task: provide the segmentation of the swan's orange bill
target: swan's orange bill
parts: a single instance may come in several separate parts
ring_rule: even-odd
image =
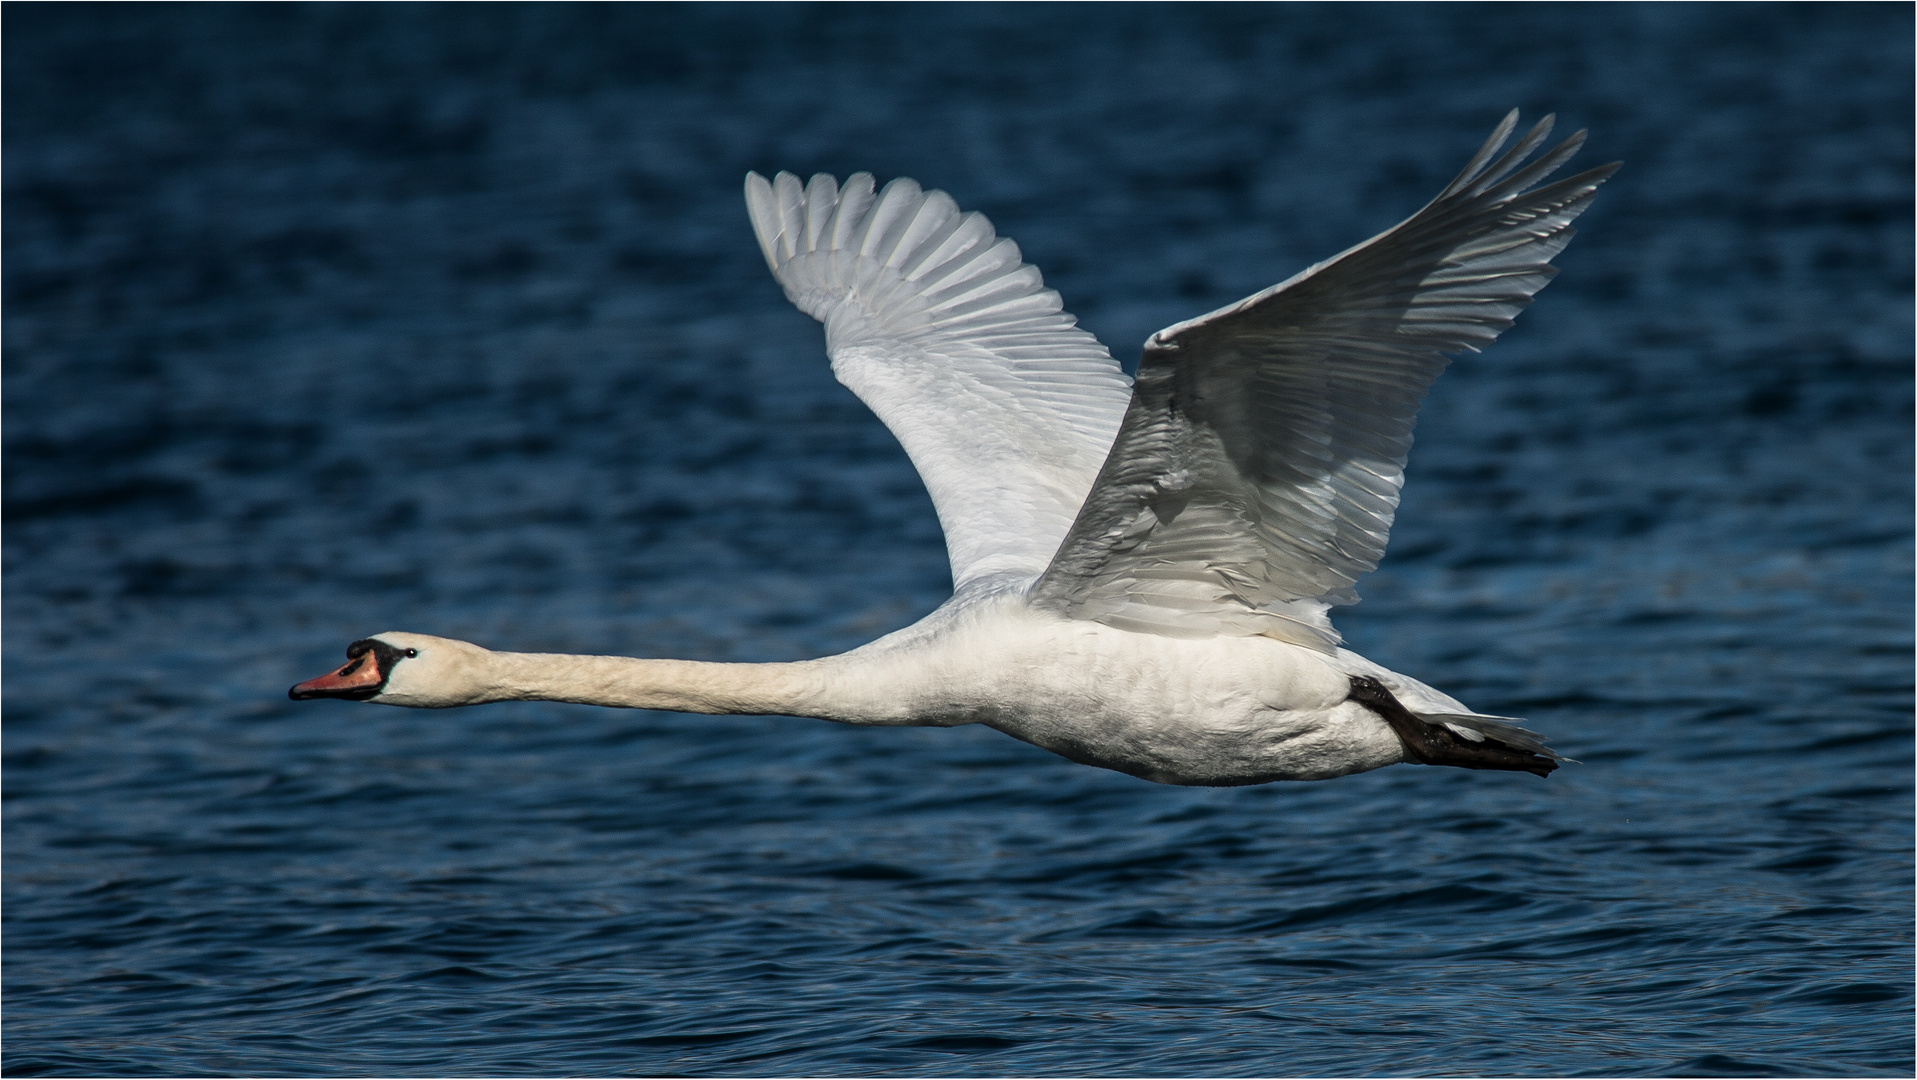
[[[383,679],[376,655],[370,650],[353,659],[336,671],[297,684],[290,689],[289,696],[295,700],[324,697],[355,697],[369,689],[378,687]]]

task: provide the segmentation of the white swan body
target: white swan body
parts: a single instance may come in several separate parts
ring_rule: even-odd
[[[1135,387],[981,215],[960,213],[949,197],[900,180],[875,193],[870,177],[747,179],[747,201],[767,261],[795,304],[824,322],[834,370],[898,435],[930,489],[948,540],[956,594],[921,622],[845,654],[797,663],[741,664],[496,652],[449,639],[393,631],[354,643],[344,668],[292,688],[294,698],[330,696],[421,708],[533,699],[690,712],[799,715],[869,725],[986,725],[1074,760],[1169,784],[1230,785],[1335,777],[1403,761],[1549,773],[1559,759],[1536,736],[1341,648],[1325,613],[1383,553],[1419,398],[1452,353],[1489,343],[1544,284],[1576,218],[1613,165],[1535,189],[1533,185],[1577,149],[1582,133],[1532,163],[1524,161],[1549,131],[1549,117],[1500,158],[1515,112],[1440,197],[1402,225],[1244,301],[1152,336]]]
[[[949,605],[914,627],[839,656],[785,664],[720,664],[610,657],[493,653],[462,642],[404,633],[380,634],[375,640],[419,652],[395,667],[376,702],[429,708],[523,698],[689,712],[797,715],[869,725],[954,726],[978,722],[1076,761],[1170,784],[1226,786],[1286,779],[1324,779],[1405,761],[1405,747],[1382,719],[1348,698],[1350,681],[1335,659],[1256,635],[1205,640],[1157,638],[1045,613],[1008,596],[982,605]],[[457,663],[437,664],[440,654],[456,650]]]

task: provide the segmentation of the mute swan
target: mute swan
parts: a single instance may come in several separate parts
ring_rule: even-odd
[[[1506,152],[1514,109],[1451,184],[1406,222],[1246,299],[1151,335],[1134,383],[980,213],[962,213],[947,194],[898,178],[876,193],[871,175],[745,178],[749,215],[770,268],[791,302],[823,323],[833,371],[897,435],[931,493],[947,541],[955,595],[922,621],[847,653],[805,662],[752,664],[495,652],[461,641],[393,631],[353,642],[343,668],[292,687],[293,699],[335,697],[419,708],[533,699],[699,713],[799,715],[867,725],[985,725],[1073,760],[1163,783],[1218,786],[1329,778],[1406,762],[1549,774],[1561,760],[1534,734],[1343,649],[1326,615],[1380,559],[1397,504],[1417,406],[1448,356],[1490,344],[1556,272],[1549,264],[1616,163],[1536,187],[1582,145],[1583,131],[1529,163],[1553,124],[1548,115]]]

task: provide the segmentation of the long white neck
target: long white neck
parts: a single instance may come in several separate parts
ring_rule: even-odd
[[[595,705],[712,714],[766,714],[812,716],[834,707],[826,673],[818,662],[780,663],[717,663],[610,656],[492,652],[493,693],[487,700],[546,700]]]
[[[466,642],[391,631],[377,638],[408,655],[395,663],[384,690],[371,699],[379,703],[415,707],[447,707],[516,700],[543,700],[615,707],[715,714],[806,716],[869,724],[912,723],[904,691],[910,673],[888,659],[851,655],[799,662],[744,664],[590,655],[495,652]]]

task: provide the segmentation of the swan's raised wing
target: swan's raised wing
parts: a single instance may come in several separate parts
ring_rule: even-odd
[[[1146,345],[1134,393],[1115,444],[1069,535],[1031,594],[1035,604],[1133,631],[1180,636],[1262,634],[1327,650],[1339,640],[1324,613],[1330,604],[1356,602],[1350,586],[1380,560],[1397,505],[1417,407],[1452,353],[1480,349],[1496,338],[1556,272],[1548,263],[1574,235],[1570,227],[1616,164],[1533,189],[1582,145],[1583,132],[1526,165],[1550,131],[1550,116],[1499,157],[1517,121],[1513,111],[1459,176],[1434,201],[1399,226],[1244,301],[1155,333]]]
[[[875,195],[870,174],[854,174],[841,190],[831,175],[815,175],[807,186],[783,171],[771,182],[749,173],[744,190],[753,225],[772,271],[793,304],[824,323],[833,373],[878,415],[903,445],[929,490],[943,527],[956,588],[990,580],[1027,584],[1045,569],[1076,516],[1124,417],[1130,382],[1100,343],[1076,323],[1011,240],[999,238],[984,215],[962,212],[944,191],[923,192],[911,179],[896,179]]]

